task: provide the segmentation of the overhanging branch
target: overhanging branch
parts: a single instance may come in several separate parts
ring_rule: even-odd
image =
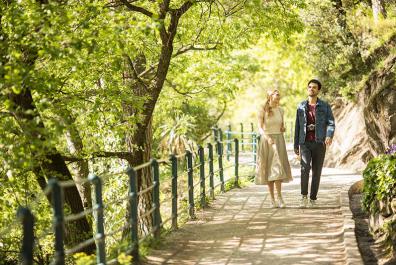
[[[218,45],[222,43],[215,43],[217,44],[213,44],[213,46],[197,46],[193,44],[187,45],[188,46],[183,46],[172,56],[175,57],[185,53],[189,51],[201,51],[216,50]]]
[[[140,13],[145,15],[151,18],[152,16],[153,18],[153,13],[144,8],[137,6],[136,6],[132,4],[127,0],[121,0],[119,1],[125,5],[128,9],[128,10]]]
[[[224,114],[227,107],[227,103],[224,99],[223,103],[223,105],[224,103],[223,108],[221,112],[218,116],[219,117],[216,117],[214,125],[215,124],[217,124],[220,119]],[[210,135],[211,137],[211,132],[207,134],[201,138],[201,141],[205,141]]]
[[[128,160],[132,155],[132,153],[130,152],[116,152],[102,151],[98,151],[100,152],[95,152],[91,154],[90,154],[89,158],[80,157],[63,155],[64,156],[62,156],[65,161],[71,162],[75,162],[82,161],[92,158],[101,158],[105,157],[110,158],[118,158]]]

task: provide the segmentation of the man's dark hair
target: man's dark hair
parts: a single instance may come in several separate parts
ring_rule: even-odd
[[[310,83],[314,83],[318,85],[318,89],[320,90],[322,86],[321,82],[319,80],[315,79],[311,79],[308,83],[308,87]]]

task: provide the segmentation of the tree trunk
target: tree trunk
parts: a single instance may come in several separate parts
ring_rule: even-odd
[[[10,100],[14,103],[15,109],[14,115],[18,120],[26,137],[36,144],[38,152],[32,153],[33,158],[35,161],[35,165],[33,169],[40,187],[44,190],[47,184],[47,179],[55,177],[61,180],[72,180],[72,177],[62,157],[56,149],[48,145],[46,137],[44,135],[45,128],[40,116],[34,104],[30,89],[26,88],[19,94],[10,93]],[[66,238],[65,243],[69,245],[74,245],[86,239],[92,238],[93,232],[87,218],[82,218],[67,225],[65,231]],[[76,186],[65,188],[63,194],[66,204],[70,209],[71,213],[78,213],[84,211],[84,207]],[[81,250],[89,254],[95,251],[95,245],[90,245]],[[51,200],[49,194],[47,199]]]
[[[92,207],[91,186],[89,182],[83,184],[79,184],[83,181],[87,179],[89,171],[87,159],[75,162],[71,163],[70,167],[72,172],[73,179],[77,182],[76,185],[83,203],[85,209]],[[79,132],[74,124],[75,119],[71,115],[66,109],[63,118],[64,122],[66,123],[67,129],[65,134],[69,151],[71,155],[81,156],[83,149],[83,144]]]
[[[379,20],[382,15],[382,18],[386,18],[387,17],[387,13],[385,7],[384,1],[382,0],[372,0],[372,7],[374,22],[377,23],[378,23]]]
[[[13,104],[10,111],[18,122],[25,136],[35,147],[31,154],[34,164],[32,169],[36,176],[36,180],[42,189],[46,188],[48,178],[56,177],[62,180],[72,180],[71,175],[60,153],[51,145],[46,137],[46,131],[42,120],[33,100],[31,88],[27,85],[31,80],[25,77],[22,86],[22,91],[18,94],[11,92],[7,93],[8,98]],[[74,245],[93,236],[92,228],[86,217],[73,222],[66,226],[65,237],[65,244]],[[34,71],[35,62],[38,57],[37,46],[32,46],[22,43],[17,42],[12,44],[20,49],[23,56],[20,62],[26,72],[26,76],[29,77],[29,71]],[[69,208],[72,213],[78,213],[84,211],[84,208],[76,186],[74,185],[63,190],[63,194],[66,204],[65,206]],[[8,43],[9,38],[3,31],[0,23],[0,32],[2,36],[2,47],[0,57],[0,64],[4,66],[8,64],[7,50],[11,43]],[[87,253],[93,253],[96,245],[92,244],[80,250]],[[47,0],[42,0],[37,2],[38,6],[48,4]],[[44,13],[42,19],[47,19]],[[47,199],[52,200],[48,194]]]
[[[142,125],[138,125],[138,132],[131,136],[127,138],[128,145],[133,145],[134,147],[131,151],[133,154],[129,162],[131,166],[136,166],[144,163],[149,161],[151,157],[152,145],[152,127],[150,122],[145,129]],[[153,220],[152,215],[141,217],[152,208],[152,198],[153,194],[151,190],[139,196],[138,201],[139,229],[139,233],[143,235],[148,234],[152,228],[153,224]],[[142,169],[137,172],[138,186],[138,192],[145,189],[153,184],[152,171],[150,166]],[[129,207],[126,215],[129,216]]]
[[[126,54],[125,59],[127,68],[124,78],[129,77],[128,83],[131,88],[132,96],[149,96],[143,107],[143,112],[138,114],[136,110],[131,109],[126,106],[126,115],[132,115],[141,114],[143,117],[143,122],[139,123],[131,135],[127,136],[126,140],[129,150],[133,154],[129,162],[132,167],[148,161],[151,157],[152,139],[152,130],[151,125],[153,112],[167,75],[174,49],[173,44],[180,18],[185,13],[195,4],[195,1],[186,1],[177,9],[169,9],[170,1],[163,1],[159,3],[159,19],[165,21],[166,16],[170,14],[170,22],[168,28],[165,28],[165,22],[160,25],[159,33],[161,40],[161,51],[159,55],[157,68],[151,81],[144,81],[138,77],[146,69],[146,64],[144,55],[138,56],[133,62]],[[151,167],[138,172],[138,190],[140,191],[152,185]],[[140,216],[152,208],[152,190],[139,198],[139,212]],[[153,220],[152,215],[143,218],[139,218],[140,229],[142,233],[146,233],[152,226]],[[136,7],[130,6],[131,10],[136,11]],[[127,222],[129,222],[129,215],[127,215]],[[142,12],[146,15],[150,12]]]
[[[126,135],[125,142],[129,151],[133,154],[128,160],[131,167],[133,167],[147,162],[151,159],[152,143],[152,135],[151,118],[147,124],[145,115],[144,121],[136,125],[136,128],[131,128],[130,133]],[[124,81],[130,86],[133,96],[143,97],[149,95],[149,87],[136,77],[146,69],[146,58],[144,54],[140,54],[133,60],[127,55],[124,56],[125,66]],[[139,210],[138,208],[139,222],[139,234],[143,235],[148,234],[152,227],[153,223],[153,219],[151,215],[141,217],[152,208],[152,192],[150,191],[139,196],[138,200]],[[151,167],[147,167],[137,171],[138,191],[143,190],[152,185],[153,182],[151,172]],[[124,103],[123,105],[125,116],[127,117],[139,115],[139,111]],[[129,223],[130,210],[128,205],[126,218]],[[124,231],[124,236],[126,236],[130,231]],[[144,110],[144,116],[147,109]]]

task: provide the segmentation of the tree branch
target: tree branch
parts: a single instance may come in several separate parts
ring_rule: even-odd
[[[0,111],[0,115],[4,117],[14,117],[16,116],[12,113],[7,111]]]
[[[223,105],[224,103],[223,108],[221,112],[217,118],[214,120],[216,120],[215,124],[217,124],[220,119],[224,114],[226,110],[227,106],[227,103],[225,99],[223,103]]]
[[[125,58],[126,58],[129,65],[132,71],[132,72],[134,79],[135,79],[147,89],[148,88],[146,83],[141,79],[139,74],[137,72],[134,64],[132,60],[129,55],[125,54],[124,53]]]
[[[214,124],[217,124],[220,119],[224,114],[227,107],[227,103],[224,99],[224,103],[223,101],[224,105],[223,108],[221,112],[218,116],[219,117],[216,117]],[[211,132],[201,138],[201,141],[205,141],[210,135],[211,137]]]
[[[193,45],[195,44],[191,44],[186,46],[183,46],[172,56],[175,57],[179,55],[183,54],[189,51],[199,51],[216,50],[218,45],[222,43],[216,43],[215,45],[214,43],[212,47],[203,46],[205,47],[197,46]]]
[[[167,79],[165,79],[165,80],[175,92],[184,96],[188,96],[191,97],[190,95],[198,94],[214,86],[215,85],[204,86],[197,91],[189,91],[183,92],[177,89],[178,85]]]
[[[188,0],[182,4],[179,8],[175,9],[170,9],[171,14],[179,18],[191,8],[196,2],[197,1],[192,0]]]
[[[103,151],[99,151],[97,152],[93,152],[92,155],[91,153],[89,158],[88,158],[73,156],[62,155],[63,159],[66,161],[70,162],[74,162],[83,161],[92,158],[98,158],[102,157],[113,158],[118,158],[127,160],[132,156],[132,152],[117,152]]]
[[[151,18],[152,16],[153,18],[153,13],[149,11],[148,10],[138,6],[133,5],[127,0],[121,0],[119,1],[125,5],[123,6],[125,6],[131,11],[137,12],[147,16]]]

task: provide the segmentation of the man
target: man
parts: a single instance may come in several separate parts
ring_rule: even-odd
[[[311,207],[315,206],[326,149],[327,146],[331,145],[335,128],[335,124],[333,114],[330,105],[326,102],[318,98],[322,85],[318,79],[313,79],[308,82],[307,93],[308,91],[308,99],[300,103],[297,109],[296,117],[294,141],[294,152],[301,157],[301,191],[302,197],[300,207],[305,208],[308,204],[308,187],[310,171],[312,167],[312,175],[309,204]]]

